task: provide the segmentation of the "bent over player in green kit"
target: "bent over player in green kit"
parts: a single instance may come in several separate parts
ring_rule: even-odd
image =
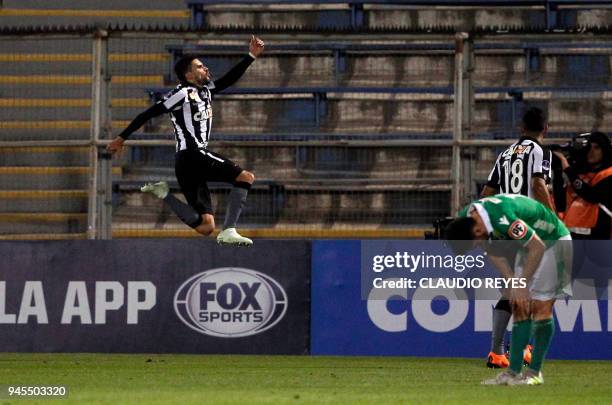
[[[556,215],[539,202],[521,195],[509,194],[500,194],[475,201],[461,211],[460,216],[447,226],[445,237],[458,255],[478,245],[486,249],[492,240],[516,241],[522,245],[513,269],[507,260],[493,253],[488,256],[495,266],[504,277],[524,279],[524,287],[512,288],[511,297],[514,320],[510,353],[510,367],[494,378],[483,381],[484,385],[538,385],[543,383],[542,364],[552,340],[554,332],[553,307],[555,300],[571,296],[571,274],[572,252],[570,232]],[[533,342],[532,363],[523,371],[523,349],[531,338]]]

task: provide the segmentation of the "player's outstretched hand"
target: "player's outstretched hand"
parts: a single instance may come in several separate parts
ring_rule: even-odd
[[[112,141],[107,145],[106,150],[113,154],[118,153],[116,152],[121,152],[123,145],[125,141],[123,138],[118,136]]]
[[[254,55],[252,56],[258,57],[263,53],[264,47],[264,43],[261,39],[256,37],[252,34],[249,46],[249,52]]]

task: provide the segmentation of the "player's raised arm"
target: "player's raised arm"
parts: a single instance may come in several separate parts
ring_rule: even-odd
[[[264,47],[264,42],[253,35],[250,40],[249,47],[249,54],[242,59],[242,60],[223,76],[219,80],[214,80],[210,86],[210,89],[213,94],[217,93],[231,86],[239,80],[253,61],[263,53]]]

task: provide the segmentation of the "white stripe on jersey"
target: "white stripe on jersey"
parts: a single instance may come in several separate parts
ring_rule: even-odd
[[[543,155],[543,151],[541,147],[536,143],[532,141],[528,140],[524,140],[520,145],[530,145],[533,147],[533,151],[529,154],[527,174],[528,180],[527,185],[527,196],[533,199],[534,195],[532,183],[533,174],[543,173],[542,167]]]
[[[207,117],[209,117],[204,120],[200,121],[200,129],[202,133],[204,142],[205,143],[204,147],[208,146],[208,141],[210,141],[210,132],[212,124],[212,115],[209,115],[209,111],[206,111]],[[210,82],[209,85],[203,87],[206,89],[206,95],[208,96],[207,101],[208,105],[205,104],[206,109],[210,108],[212,111],[212,94],[210,90],[215,88],[215,82]]]
[[[198,148],[203,148],[206,146],[201,142],[199,141],[196,135],[192,120],[191,108],[188,102],[186,105],[184,105],[182,110],[186,128],[190,134],[196,144],[197,144]]]
[[[185,88],[183,88],[171,96],[167,99],[163,101],[163,105],[167,110],[171,110],[187,97],[187,92]]]
[[[543,150],[537,143],[533,142],[534,149],[534,153],[532,153],[533,159],[532,168],[531,173],[542,173],[544,172],[543,167],[543,162],[544,152]]]
[[[200,134],[202,138],[203,146],[205,148],[206,148],[208,143],[208,127],[209,127],[208,123],[209,119],[203,119],[199,121],[200,129]],[[206,110],[203,105],[199,104],[198,105],[198,112],[199,112],[201,116],[206,113]]]
[[[170,118],[175,130],[178,140],[176,147],[176,151],[178,152],[178,151],[186,148],[186,141],[185,136],[182,130],[178,124],[177,124],[175,116],[172,114],[170,114]]]

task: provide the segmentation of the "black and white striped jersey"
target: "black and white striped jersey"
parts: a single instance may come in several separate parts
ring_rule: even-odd
[[[160,102],[168,113],[173,126],[177,151],[189,149],[205,149],[210,139],[212,120],[212,96],[210,88],[207,85],[200,89],[193,86],[187,86],[180,83],[176,88],[169,92]]]
[[[533,198],[534,196],[532,185],[532,179],[535,177],[540,177],[544,179],[547,184],[551,182],[551,169],[552,153],[548,150],[543,148],[536,140],[527,137],[523,137],[511,145],[504,151],[500,153],[492,170],[489,175],[487,185],[497,190],[501,193],[520,194]]]
[[[200,88],[188,83],[182,83],[165,95],[163,99],[141,113],[118,135],[126,139],[149,120],[165,113],[169,114],[173,127],[176,140],[176,152],[191,149],[206,149],[210,140],[212,121],[212,97],[217,93],[232,85],[240,78],[255,59],[254,55],[250,54],[244,58],[222,77]]]

